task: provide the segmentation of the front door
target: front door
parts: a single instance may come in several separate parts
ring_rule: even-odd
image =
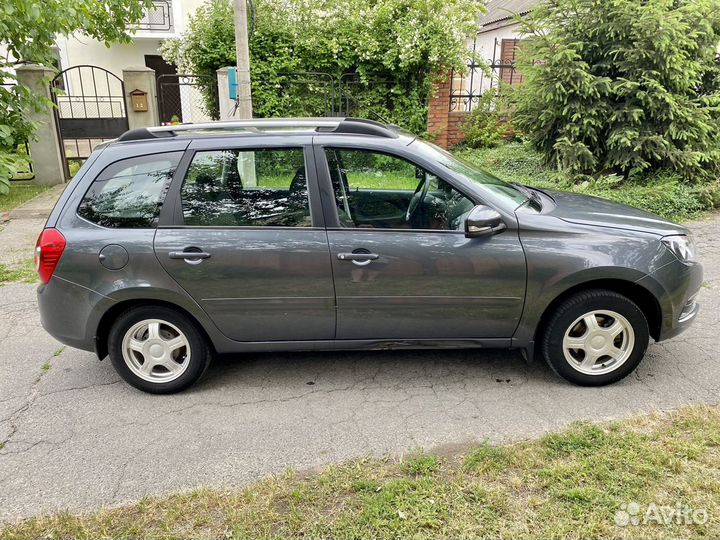
[[[202,307],[226,336],[239,341],[325,340],[334,338],[335,324],[334,290],[326,234],[323,227],[310,146],[276,147],[261,142],[251,147],[235,146],[218,146],[215,141],[203,140],[191,144],[192,156],[181,184],[173,184],[164,211],[173,215],[172,223],[163,225],[164,213],[155,238],[155,251],[160,262],[167,271]]]
[[[337,215],[337,224],[328,223],[328,237],[334,275],[337,307],[337,339],[455,339],[510,338],[517,326],[523,306],[526,272],[524,255],[516,231],[507,231],[492,237],[469,239],[464,236],[464,218],[476,203],[446,181],[402,158],[382,152],[339,147],[316,148],[318,163],[322,162],[323,182],[332,184],[335,200],[332,206]]]

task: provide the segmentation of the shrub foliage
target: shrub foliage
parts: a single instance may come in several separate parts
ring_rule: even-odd
[[[615,172],[626,177],[661,169],[674,171],[686,178],[717,176],[720,160],[719,142],[720,71],[717,52],[720,41],[720,0],[547,0],[522,22],[523,32],[528,35],[523,47],[525,82],[514,94],[514,123],[549,160],[572,172],[591,173]]]
[[[496,90],[492,89],[485,92],[480,98],[478,102],[462,124],[461,129],[464,136],[464,144],[471,148],[492,148],[502,143],[508,134],[512,132],[512,128],[507,121],[508,112],[505,101],[499,97]]]
[[[413,130],[424,131],[426,126],[427,100],[434,75],[454,69],[463,69],[466,55],[466,36],[475,31],[477,18],[484,6],[480,0],[291,0],[284,2],[269,0],[254,0],[255,15],[250,38],[251,72],[254,114],[259,117],[282,116],[318,116],[329,106],[330,78],[336,93],[343,95],[334,102],[335,108],[349,105],[350,114],[372,117],[375,113]],[[235,55],[232,6],[229,0],[208,0],[192,18],[187,32],[181,39],[168,41],[162,51],[166,59],[179,65],[183,71],[201,74],[212,74],[221,67],[235,65]],[[313,74],[317,72],[329,74],[329,78]]]

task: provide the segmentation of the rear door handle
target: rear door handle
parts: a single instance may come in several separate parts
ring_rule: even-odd
[[[184,251],[171,251],[168,255],[170,259],[182,259],[186,262],[190,264],[197,264],[201,263],[203,259],[211,258],[211,254],[201,251],[192,251],[186,250]]]

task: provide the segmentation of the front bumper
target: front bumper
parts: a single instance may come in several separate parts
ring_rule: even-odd
[[[694,321],[700,310],[700,304],[696,301],[697,292],[687,301],[676,321],[671,325],[664,325],[661,329],[660,340],[665,340],[676,336],[685,331]]]
[[[702,285],[703,275],[703,267],[700,263],[686,264],[679,261],[673,261],[659,269],[655,272],[638,281],[638,283],[653,291],[660,304],[661,312],[660,329],[657,341],[662,341],[676,336],[684,331],[694,322],[700,309],[697,297]]]

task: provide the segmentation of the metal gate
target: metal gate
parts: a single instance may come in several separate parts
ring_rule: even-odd
[[[486,91],[496,91],[500,93],[505,87],[519,84],[523,82],[523,76],[516,66],[516,56],[519,49],[520,39],[503,39],[495,38],[492,51],[492,57],[484,61],[478,58],[478,41],[481,35],[476,35],[471,49],[468,49],[467,68],[465,72],[451,72],[451,86],[449,98],[449,106],[451,111],[472,112]]]
[[[219,119],[219,103],[217,89],[217,80],[215,76],[209,75],[179,74],[164,74],[157,77],[157,84],[158,106],[161,124],[184,123],[196,123]]]
[[[97,144],[117,137],[128,130],[128,122],[123,81],[111,72],[101,67],[89,65],[77,65],[62,71],[51,81],[51,93],[55,108],[55,113],[65,168],[64,173],[66,180],[70,178],[79,164],[88,158]]]

